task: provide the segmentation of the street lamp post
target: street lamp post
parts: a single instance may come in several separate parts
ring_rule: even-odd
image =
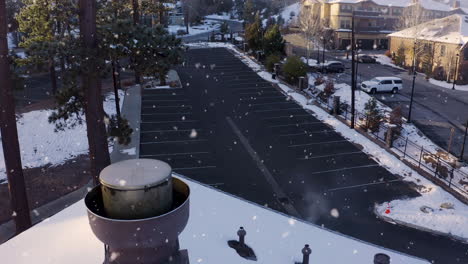
[[[461,153],[459,159],[460,162],[463,161],[464,154],[465,150],[465,146],[468,133],[468,119],[465,127],[465,129],[464,140],[463,140]]]
[[[456,61],[455,74],[453,82],[452,90],[455,90],[456,83],[458,78],[458,74],[460,61],[459,62],[460,56],[460,55],[458,52],[456,56]]]
[[[326,40],[323,36],[322,38],[323,44],[323,51],[322,60],[324,64],[325,62],[325,48]]]
[[[355,66],[355,50],[356,46],[355,39],[355,14],[353,10],[352,17],[352,25],[351,42],[351,46],[352,66],[352,73],[351,96],[351,122],[350,126],[353,130],[355,127],[355,87],[356,89],[355,75],[356,71]]]
[[[414,93],[415,87],[415,83],[417,74],[416,69],[416,42],[415,40],[413,47],[413,68],[412,66],[413,73],[412,88],[410,100],[409,112],[407,120],[407,123],[411,123],[412,108],[413,102]]]

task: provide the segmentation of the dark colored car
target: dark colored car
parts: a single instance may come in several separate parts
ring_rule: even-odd
[[[341,73],[345,71],[345,66],[342,62],[338,61],[328,61],[330,62],[326,62],[322,67],[319,66],[318,70],[322,72],[322,68],[323,68],[323,72],[330,72]]]
[[[362,63],[375,63],[377,62],[375,58],[371,56],[367,55],[359,55],[358,57],[358,61]]]

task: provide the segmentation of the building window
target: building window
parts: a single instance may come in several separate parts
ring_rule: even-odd
[[[467,61],[468,59],[468,48],[465,48],[464,51],[464,60]]]
[[[351,27],[351,21],[347,20],[341,20],[340,23],[341,28],[346,29],[350,29]]]
[[[440,54],[441,56],[445,56],[446,54],[446,46],[444,45],[441,46]]]
[[[350,12],[354,9],[353,8],[351,5],[347,5],[343,4],[344,5],[340,5],[340,10],[346,12]]]

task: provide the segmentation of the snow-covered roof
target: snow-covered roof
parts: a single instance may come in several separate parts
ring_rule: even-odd
[[[448,43],[459,44],[463,45],[468,42],[468,15],[462,15],[456,14],[443,18],[434,20],[420,24],[420,25],[390,34],[389,37],[411,38],[415,38],[423,40],[427,40],[431,41]]]
[[[236,230],[242,225],[247,232],[246,242],[256,253],[259,263],[282,264],[302,261],[301,249],[308,243],[312,250],[311,263],[339,263],[358,264],[373,263],[373,258],[376,253],[383,253],[390,256],[393,264],[429,264],[429,262],[353,239],[272,211],[218,191],[214,189],[185,179],[191,188],[190,217],[188,224],[179,238],[181,249],[187,249],[191,263],[253,264],[252,261],[241,258],[227,244],[227,240],[237,240]],[[3,263],[20,264],[64,264],[103,263],[104,253],[104,245],[95,237],[90,228],[86,208],[82,200],[61,212],[13,238],[0,246],[0,254]]]
[[[349,3],[353,4],[366,1],[372,1],[377,4],[379,5],[386,6],[407,7],[413,4],[413,0],[329,0],[328,3]],[[448,4],[443,3],[432,0],[418,0],[422,6],[426,9],[430,10],[445,11],[450,11],[452,10],[452,6]]]

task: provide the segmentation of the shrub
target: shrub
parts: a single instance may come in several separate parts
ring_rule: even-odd
[[[401,135],[402,126],[403,122],[403,115],[401,106],[397,106],[390,112],[389,121],[390,124],[395,125],[396,125],[396,127],[394,131],[394,136],[397,137]]]
[[[379,131],[381,122],[382,122],[383,116],[378,106],[377,101],[373,96],[365,105],[365,112],[367,119],[365,124],[363,128],[367,130],[369,130],[374,133]]]
[[[328,98],[335,93],[336,90],[335,89],[333,81],[328,81],[326,84],[325,89],[324,87],[324,92],[325,96],[329,97]]]
[[[288,57],[283,67],[283,70],[285,75],[286,81],[292,84],[297,84],[299,79],[299,77],[305,76],[307,72],[307,66],[299,57],[295,56],[290,56],[292,57]]]
[[[315,85],[317,86],[322,84],[325,83],[325,80],[322,75],[319,75],[315,80],[314,85]]]
[[[275,64],[280,62],[281,61],[281,57],[275,54],[271,54],[273,55],[269,55],[266,59],[265,65],[268,71],[273,72],[274,70],[274,66]]]
[[[386,56],[390,58],[392,58],[392,54],[390,50],[388,50],[385,52],[385,56]]]
[[[434,68],[432,75],[434,79],[442,81],[446,80],[447,76],[445,72],[445,69],[441,66]]]

